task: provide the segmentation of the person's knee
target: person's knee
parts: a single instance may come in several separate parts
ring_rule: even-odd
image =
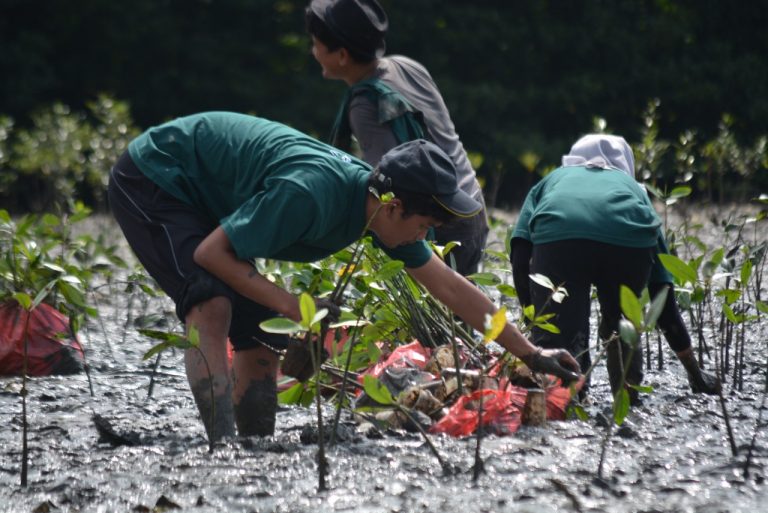
[[[204,307],[212,314],[226,314],[229,319],[231,306],[235,293],[228,285],[203,269],[199,269],[189,275],[176,303],[176,312],[179,319],[185,322],[188,315],[195,310],[199,311]]]

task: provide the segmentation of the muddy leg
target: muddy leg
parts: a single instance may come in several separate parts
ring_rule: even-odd
[[[232,400],[232,388],[226,350],[227,334],[231,316],[231,309],[229,300],[223,297],[215,297],[194,307],[187,315],[186,324],[188,330],[194,326],[198,330],[200,343],[199,349],[188,349],[185,354],[185,365],[188,381],[210,442],[224,438],[234,436],[234,418]]]
[[[234,410],[239,436],[267,436],[274,433],[277,404],[277,396],[276,379],[278,364],[278,358],[276,354],[262,346],[256,348],[236,352],[233,364],[233,372],[235,379],[233,394]]]

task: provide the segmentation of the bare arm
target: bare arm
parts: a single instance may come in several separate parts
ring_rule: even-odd
[[[240,294],[285,316],[297,321],[301,317],[297,298],[281,288],[272,283],[256,271],[251,264],[238,258],[225,232],[221,227],[216,227],[201,243],[194,252],[194,261],[203,268],[220,279]]]

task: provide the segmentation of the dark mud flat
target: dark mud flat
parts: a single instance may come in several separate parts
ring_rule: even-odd
[[[287,408],[278,412],[278,427],[274,437],[232,440],[220,445],[210,455],[183,373],[181,354],[164,354],[151,398],[147,400],[152,363],[142,361],[142,355],[153,343],[131,331],[123,343],[122,327],[113,312],[123,298],[104,298],[106,338],[98,323],[90,324],[85,342],[91,364],[95,398],[90,396],[86,375],[32,379],[29,384],[30,464],[29,487],[20,488],[21,442],[21,378],[0,379],[0,512],[66,511],[111,512],[189,511],[202,512],[486,512],[768,512],[768,435],[765,396],[768,319],[751,323],[747,335],[743,391],[733,391],[730,379],[725,386],[725,395],[739,454],[733,457],[717,397],[690,394],[682,369],[665,347],[663,369],[657,369],[655,353],[644,383],[654,387],[610,440],[601,481],[595,480],[605,428],[599,413],[611,404],[606,374],[602,363],[594,373],[588,421],[551,422],[543,428],[522,427],[513,437],[484,437],[482,447],[485,471],[476,483],[472,481],[475,439],[432,438],[439,451],[455,472],[446,475],[418,434],[393,433],[380,438],[369,438],[347,419],[345,439],[327,451],[330,468],[327,491],[317,492],[316,445],[302,442],[317,424],[313,409]],[[749,473],[745,477],[744,464],[755,431],[756,436]],[[158,300],[155,309],[168,309],[168,305]],[[755,427],[763,405],[762,427]]]

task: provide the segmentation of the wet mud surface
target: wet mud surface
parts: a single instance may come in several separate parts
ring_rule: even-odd
[[[600,364],[593,375],[588,420],[551,421],[544,427],[522,427],[513,437],[484,437],[481,452],[485,472],[472,482],[476,439],[431,438],[452,471],[445,473],[418,434],[394,432],[381,437],[360,431],[347,415],[342,415],[345,437],[328,451],[328,491],[318,491],[316,425],[315,408],[288,407],[279,409],[274,437],[234,439],[218,445],[211,454],[185,379],[181,352],[163,354],[149,399],[152,362],[141,357],[154,343],[131,329],[124,338],[120,310],[125,307],[126,297],[103,297],[104,326],[92,321],[82,336],[90,360],[94,397],[85,375],[30,379],[28,402],[30,467],[28,487],[20,487],[22,426],[21,419],[20,377],[0,378],[0,506],[2,512],[64,511],[113,512],[187,511],[204,512],[513,512],[768,512],[768,487],[765,482],[768,463],[768,406],[765,402],[768,321],[764,316],[747,329],[743,390],[735,391],[729,378],[723,389],[739,455],[732,454],[718,397],[691,394],[681,366],[663,343],[663,369],[658,368],[656,335],[651,335],[652,364],[643,383],[654,388],[630,413],[624,426],[614,430],[607,449],[601,480],[596,479],[606,424],[600,414],[612,404],[604,364]],[[748,475],[743,471],[753,436],[755,440]],[[170,310],[170,304],[154,299],[150,309]],[[330,404],[325,411],[326,424],[333,416]]]

